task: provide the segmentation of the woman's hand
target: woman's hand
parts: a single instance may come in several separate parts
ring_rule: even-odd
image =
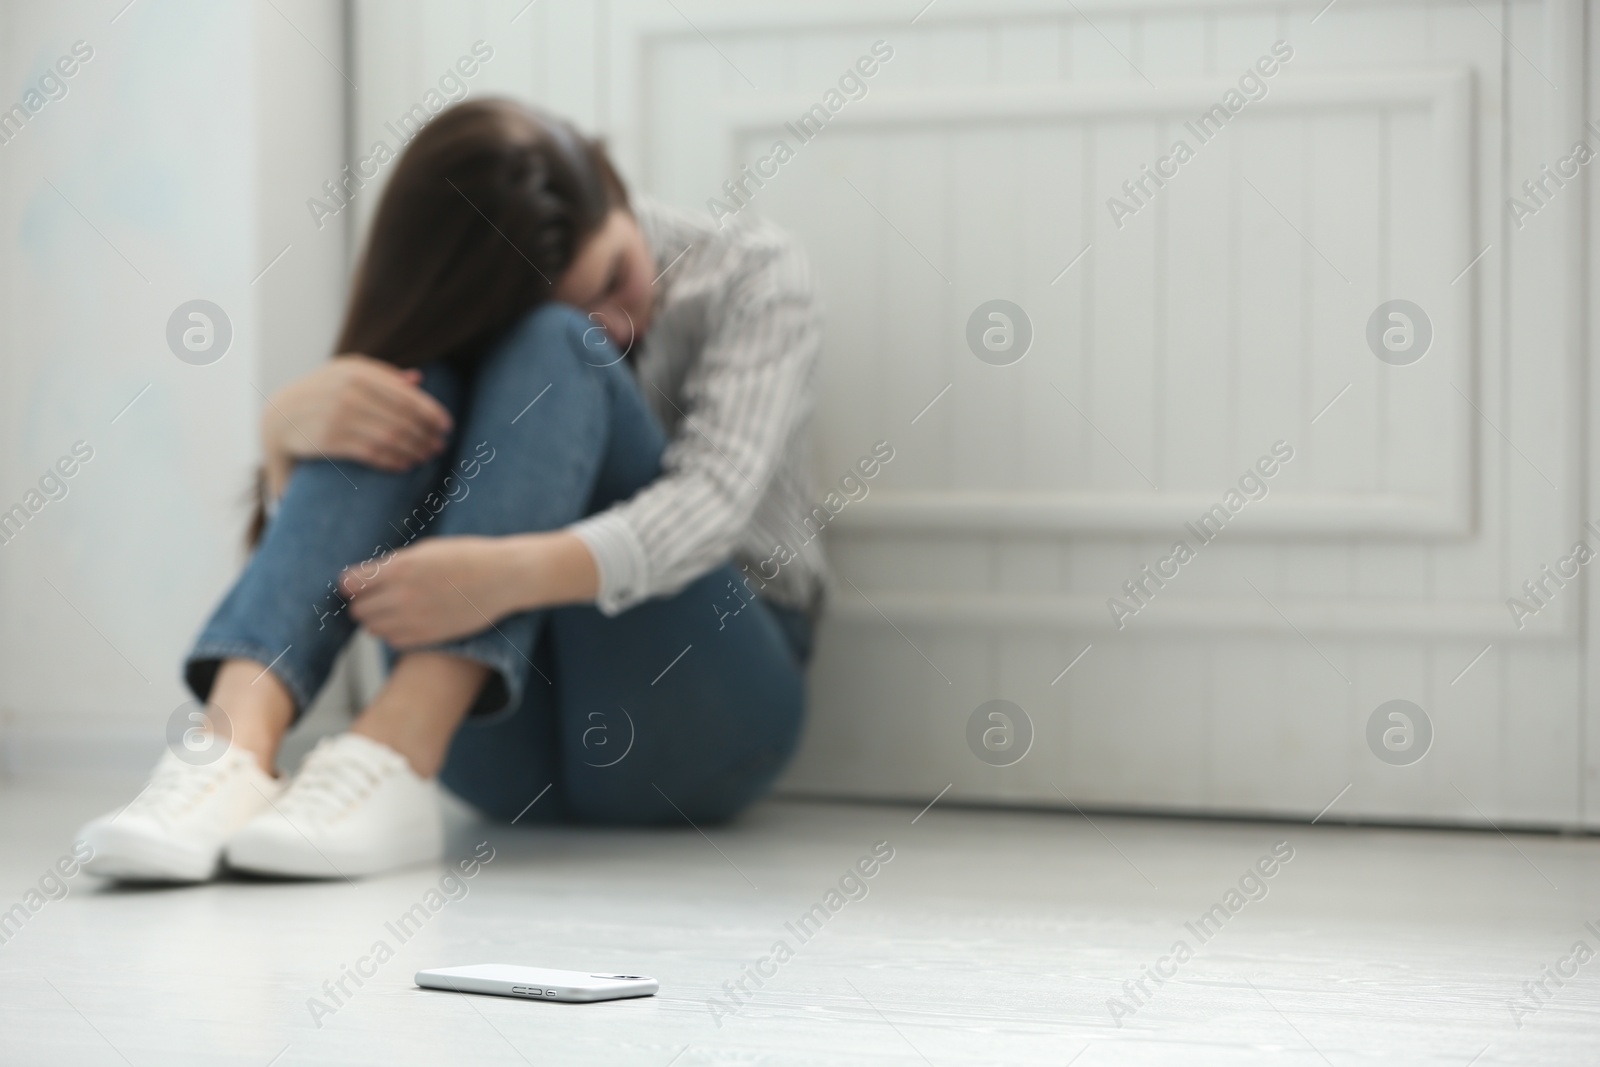
[[[262,431],[269,486],[274,495],[280,494],[296,459],[318,457],[355,460],[383,470],[402,471],[434,456],[442,449],[453,422],[447,409],[420,387],[421,371],[404,370],[360,354],[340,355],[322,367],[275,392],[263,413]]]
[[[457,536],[424,539],[389,556],[347,568],[339,580],[340,592],[351,601],[352,616],[372,633],[399,649],[435,644],[482,631],[508,615],[535,608],[594,600],[598,589],[598,567],[583,540],[565,530],[500,537]]]
[[[340,579],[340,592],[351,601],[352,616],[371,632],[397,648],[410,648],[446,641],[487,629],[491,623],[515,611],[505,578],[504,539],[464,536],[424,539],[389,556],[347,568]]]

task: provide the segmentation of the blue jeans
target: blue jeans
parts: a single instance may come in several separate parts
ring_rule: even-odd
[[[802,716],[811,622],[799,612],[752,598],[727,562],[673,595],[649,600],[611,618],[589,605],[534,610],[497,620],[479,633],[432,647],[488,666],[489,678],[451,748],[440,780],[483,812],[505,819],[641,824],[723,821],[767,790],[795,747]],[[421,536],[504,535],[555,529],[628,498],[658,477],[666,437],[626,367],[586,318],[570,307],[550,304],[530,314],[467,374],[438,364],[424,369],[423,386],[454,414],[456,432],[442,456],[403,473],[385,472],[348,460],[299,463],[257,552],[200,634],[184,668],[187,685],[204,701],[223,660],[246,659],[268,665],[302,710],[312,702],[356,626],[334,584],[344,567],[379,558]]]

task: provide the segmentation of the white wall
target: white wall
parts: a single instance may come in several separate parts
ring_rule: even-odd
[[[48,103],[0,153],[0,507],[10,507],[78,439],[91,444],[95,456],[69,483],[70,495],[44,507],[0,553],[0,708],[4,765],[13,770],[147,766],[159,751],[165,718],[185,697],[177,676],[181,654],[239,565],[261,395],[328,352],[343,289],[343,228],[313,229],[303,201],[339,170],[343,148],[342,5],[309,1],[105,3],[84,4],[0,3],[0,101],[14,102],[79,39],[95,50],[62,99]],[[166,321],[178,304],[197,297],[218,303],[233,323],[233,345],[220,361],[201,367],[179,361],[165,344]],[[291,249],[263,276],[261,272],[287,244]]]
[[[1587,173],[1518,229],[1504,201],[1580,135],[1593,13],[1577,0],[1292,3],[1188,0],[903,4],[509,0],[356,2],[347,64],[337,5],[136,5],[120,18],[3,6],[5,101],[77,37],[93,41],[97,59],[1,156],[4,503],[79,436],[96,442],[97,460],[0,555],[1,695],[13,759],[160,720],[178,699],[176,657],[237,563],[238,496],[252,462],[256,394],[325,354],[336,316],[343,243],[311,226],[303,201],[339,169],[340,98],[349,96],[358,154],[479,38],[497,51],[470,88],[531,98],[607,135],[635,185],[697,209],[880,38],[897,56],[754,203],[808,245],[830,312],[816,472],[819,486],[882,437],[900,456],[828,536],[840,578],[815,669],[811,729],[786,788],[815,793],[1055,804],[1274,814],[1347,816],[1557,825],[1600,822],[1600,723],[1585,673],[1597,650],[1584,576],[1519,631],[1504,602],[1575,540],[1592,501],[1594,387],[1585,359]],[[1272,490],[1120,632],[1105,601],[1279,437],[1298,453]],[[1122,229],[1104,201],[1280,38],[1297,54],[1256,103]],[[188,368],[165,352],[159,328],[176,302],[200,294],[237,311],[235,351],[214,367]],[[1395,295],[1425,304],[1439,333],[1432,352],[1410,368],[1379,364],[1362,334],[1375,302]],[[1028,358],[1008,368],[978,363],[962,338],[971,307],[996,295],[1022,303],[1038,333]],[[1393,697],[1422,704],[1437,728],[1433,751],[1410,768],[1379,764],[1362,737],[1371,710]],[[1037,730],[1032,752],[1013,768],[986,767],[966,747],[967,716],[991,697],[1021,703]],[[43,182],[48,176],[150,280],[145,282]],[[365,218],[378,193],[371,185],[337,221]],[[108,419],[147,382],[153,388],[113,426]],[[250,280],[287,244],[291,249],[256,287]]]

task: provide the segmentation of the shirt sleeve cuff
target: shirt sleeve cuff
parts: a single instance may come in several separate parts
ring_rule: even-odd
[[[568,529],[585,543],[595,560],[599,576],[599,587],[595,602],[598,609],[607,616],[613,616],[647,598],[649,566],[641,542],[625,518],[613,509],[595,514],[572,524]]]

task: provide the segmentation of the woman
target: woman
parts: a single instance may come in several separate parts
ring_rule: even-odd
[[[172,750],[131,804],[84,827],[95,873],[131,879],[205,880],[225,862],[253,872],[306,877],[357,877],[440,856],[439,781],[490,816],[510,820],[695,825],[728,819],[767,789],[793,750],[803,709],[803,673],[821,588],[821,558],[803,552],[768,574],[740,562],[770,559],[791,518],[807,513],[804,476],[821,320],[801,254],[765,225],[718,226],[629,196],[601,148],[560,121],[504,100],[467,102],[441,114],[409,144],[380,202],[333,361],[271,398],[263,418],[266,494],[277,502],[255,555],[202,632],[185,666],[187,684],[232,738],[209,763]],[[345,734],[322,741],[289,783],[273,774],[280,739],[314,698],[358,623],[386,642],[393,666],[385,686]]]

